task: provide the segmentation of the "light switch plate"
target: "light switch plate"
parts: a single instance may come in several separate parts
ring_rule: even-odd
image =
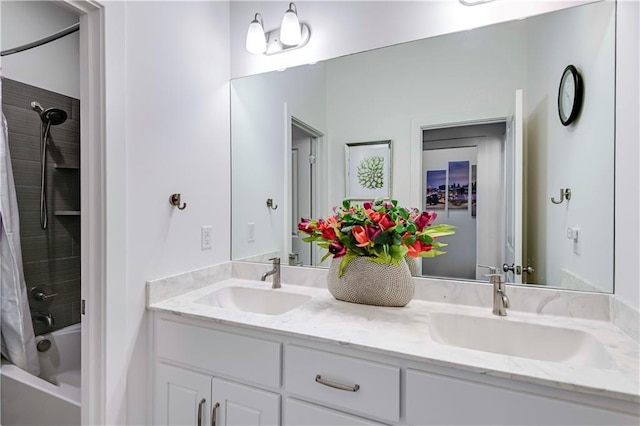
[[[202,250],[211,249],[212,247],[212,226],[202,226],[201,229],[201,248]]]

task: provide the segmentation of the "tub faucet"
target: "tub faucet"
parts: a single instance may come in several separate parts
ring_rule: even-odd
[[[281,288],[281,284],[280,261],[280,257],[275,257],[270,259],[273,263],[273,269],[267,272],[263,273],[261,277],[261,281],[266,281],[267,276],[273,275],[272,284],[272,288],[275,289]]]
[[[38,312],[34,315],[33,319],[36,323],[40,323],[45,325],[48,329],[49,328],[53,326],[55,322],[53,317],[51,313],[48,313]]]
[[[509,299],[506,294],[505,283],[505,276],[501,274],[489,274],[490,279],[493,286],[493,314],[499,316],[507,316],[506,308],[510,308],[510,303]]]

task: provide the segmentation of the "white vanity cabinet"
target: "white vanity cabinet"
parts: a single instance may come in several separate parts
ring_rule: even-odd
[[[281,383],[281,343],[227,332],[191,323],[185,323],[157,315],[154,321],[155,360],[153,425],[280,425],[280,393],[268,390],[279,390]]]
[[[479,425],[639,425],[638,404],[537,384],[480,374],[456,368],[438,366],[402,357],[384,355],[308,338],[273,333],[257,329],[186,318],[168,313],[153,312],[154,401],[153,425],[248,425],[325,426],[400,425],[405,426],[474,424]],[[216,420],[212,424],[212,411]]]

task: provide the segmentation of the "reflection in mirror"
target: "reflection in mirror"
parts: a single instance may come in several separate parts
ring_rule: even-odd
[[[234,260],[264,261],[276,255],[289,260],[290,265],[318,265],[323,253],[314,246],[300,243],[295,226],[301,216],[324,217],[346,196],[345,145],[368,141],[392,140],[391,197],[400,203],[438,212],[438,221],[458,225],[456,235],[449,238],[448,255],[422,261],[422,272],[425,276],[486,280],[475,264],[491,265],[505,271],[509,282],[605,292],[613,291],[614,111],[615,64],[615,4],[600,2],[483,28],[421,40],[290,69],[237,79],[231,81],[232,171],[232,256]],[[571,125],[564,127],[558,113],[558,91],[563,70],[572,63],[585,81],[581,112]],[[569,188],[572,198],[556,205],[551,199]],[[282,207],[276,210],[264,208],[264,200],[269,198]]]

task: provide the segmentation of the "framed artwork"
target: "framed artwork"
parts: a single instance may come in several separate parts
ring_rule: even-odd
[[[391,178],[392,174],[391,161],[391,140],[350,143],[345,145],[346,187],[346,198],[353,200],[372,200],[378,198],[391,199]]]
[[[424,205],[425,210],[440,209],[444,209],[446,204],[446,170],[428,170],[426,173],[426,196]]]
[[[449,178],[448,205],[449,209],[467,209],[469,204],[469,161],[453,161],[449,163]]]

